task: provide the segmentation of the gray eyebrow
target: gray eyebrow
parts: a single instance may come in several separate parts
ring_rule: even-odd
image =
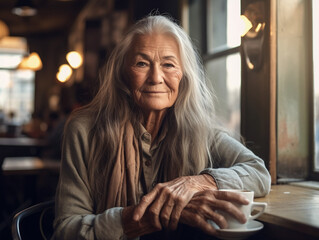
[[[139,55],[148,60],[151,60],[149,56],[147,54],[140,52],[139,52],[135,55],[138,56]]]
[[[139,55],[148,60],[151,61],[151,57],[150,59],[149,55],[146,54],[141,52],[139,52],[135,55]],[[172,55],[167,55],[169,56],[165,56],[162,58],[166,60],[173,59],[177,61],[177,58],[176,57]]]
[[[168,60],[172,59],[176,60],[178,59],[174,56],[168,55],[170,56],[164,56],[163,58]]]

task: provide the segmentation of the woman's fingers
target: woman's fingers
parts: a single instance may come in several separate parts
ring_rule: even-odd
[[[249,204],[249,200],[242,195],[234,192],[217,191],[216,194],[217,194],[217,198],[222,201],[216,201],[216,205],[215,208],[223,211],[228,213],[237,219],[240,223],[245,223],[247,220],[244,214],[240,211],[238,207]]]
[[[243,223],[245,223],[247,220],[244,214],[240,211],[238,207],[240,205],[235,204],[235,206],[233,203],[221,200],[219,201],[217,201],[215,205],[214,203],[214,209],[217,209],[218,212],[223,212],[227,213],[231,215],[240,222]]]
[[[169,229],[174,230],[177,228],[180,217],[182,212],[184,208],[189,202],[191,198],[191,197],[186,194],[184,195],[172,196],[169,198],[167,198],[167,200],[165,204],[162,208],[160,215],[162,226]]]
[[[186,212],[190,212],[194,214],[199,216],[206,221],[208,220],[212,220],[213,221],[221,228],[227,228],[228,225],[227,222],[223,216],[218,212],[214,210],[213,209],[210,205],[205,204],[201,205],[200,206],[198,202],[195,202],[191,201],[184,210],[182,214],[186,211]],[[197,218],[192,217],[194,218],[192,219],[191,219],[193,224],[197,224],[196,221],[193,220]]]
[[[192,198],[194,194],[204,190],[214,188],[211,177],[209,176],[197,175],[199,176],[188,176],[180,177],[169,182],[157,184],[153,190],[142,198],[140,202],[134,211],[133,220],[138,221],[142,218],[146,211],[150,213],[152,225],[156,226],[160,223],[163,227],[167,227],[173,230],[177,228],[180,216],[184,208],[189,202]]]
[[[207,219],[196,211],[187,207],[187,208],[184,209],[181,215],[181,222],[187,225],[200,229],[207,234],[210,235],[216,236],[217,235],[217,231],[216,230],[212,225],[213,224],[208,223]]]
[[[166,183],[161,183],[157,184],[153,190],[142,198],[141,201],[135,211],[133,217],[135,221],[141,218],[145,212],[148,207],[152,214],[153,212],[154,218],[158,217],[164,208],[164,213],[163,218],[166,218],[172,210],[171,209],[171,205],[174,204],[174,208],[176,204],[186,206],[188,202],[196,191],[194,187],[189,186],[191,177],[181,177]],[[180,200],[176,201],[181,195],[183,199],[186,203],[181,202]],[[178,205],[178,210],[180,207]]]
[[[250,202],[239,194],[230,192],[210,191],[204,191],[195,195],[187,207],[195,206],[196,207],[201,206],[201,209],[206,212],[206,216],[208,213],[207,219],[211,219],[216,216],[215,211],[223,211],[228,213],[234,217],[242,223],[245,223],[247,219],[246,219],[244,214],[239,210],[238,206],[247,204]],[[210,211],[206,209],[212,209]]]
[[[160,224],[158,225],[154,225],[151,223],[149,214],[146,212],[140,220],[138,221],[133,220],[132,216],[136,206],[128,206],[130,207],[125,207],[122,212],[122,223],[124,232],[126,236],[131,239],[140,236],[151,233],[156,231],[160,231],[162,228]]]
[[[160,188],[159,195],[152,204],[149,210],[153,215],[154,221],[156,222],[158,217],[159,218],[163,227],[168,228],[175,229],[178,223],[180,215],[183,209],[188,203],[193,196],[193,192],[181,191],[180,192],[180,188],[176,188],[168,185],[163,184],[158,186]]]
[[[182,204],[176,204],[174,207],[173,211],[172,211],[170,220],[168,228],[172,230],[175,230],[177,228],[180,218],[182,212],[185,207],[188,203],[188,201],[184,201],[186,202],[182,202]]]
[[[199,228],[206,233],[212,235],[216,235],[216,231],[212,225],[207,220],[212,220],[221,228],[227,228],[227,223],[220,211],[226,212],[232,215],[241,222],[244,223],[246,219],[243,213],[238,208],[238,206],[250,203],[247,199],[238,193],[205,189],[201,191],[197,188],[192,188],[193,185],[188,181],[184,182],[186,178],[180,178],[167,183],[158,184],[151,192],[143,197],[138,205],[134,209],[132,218],[133,222],[141,224],[147,228],[139,227],[140,232],[154,231],[156,229],[169,228],[172,230],[176,229],[178,224],[180,221],[191,226]]]
[[[170,221],[172,212],[174,208],[175,204],[174,199],[169,198],[164,205],[160,213],[160,217],[162,226],[166,228],[169,226]]]
[[[242,195],[238,193],[234,192],[222,191],[215,191],[215,194],[216,198],[229,201],[235,203],[245,205],[249,204],[249,200]]]
[[[158,195],[158,188],[154,188],[151,192],[144,196],[142,198],[139,204],[135,207],[133,215],[133,220],[135,221],[139,221],[143,216],[147,208],[152,204],[154,200]]]

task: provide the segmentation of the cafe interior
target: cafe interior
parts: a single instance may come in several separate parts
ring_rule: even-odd
[[[272,185],[270,194],[254,201],[267,202],[267,209],[257,220],[262,223],[262,228],[255,231],[253,235],[235,239],[319,239],[319,1],[315,0],[30,0],[0,0],[0,205],[0,239],[39,239],[35,238],[16,238],[12,236],[13,217],[21,211],[37,204],[54,200],[55,190],[59,177],[60,159],[64,125],[70,113],[77,108],[89,103],[99,88],[99,79],[104,65],[113,48],[132,24],[148,14],[165,14],[171,16],[186,30],[199,52],[209,79],[208,85],[213,89],[216,96],[216,111],[227,127],[257,155],[262,158],[271,175]]]

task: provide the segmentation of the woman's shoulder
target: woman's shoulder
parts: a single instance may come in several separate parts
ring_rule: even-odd
[[[89,132],[93,125],[93,123],[94,119],[92,115],[83,112],[77,111],[79,112],[75,112],[70,115],[67,121],[65,131],[77,132]]]

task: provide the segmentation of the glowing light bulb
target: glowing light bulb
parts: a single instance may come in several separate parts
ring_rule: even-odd
[[[67,54],[66,58],[68,62],[71,66],[71,67],[75,69],[79,68],[82,64],[83,60],[81,55],[77,52],[76,51],[72,51]]]
[[[65,82],[70,79],[71,76],[73,71],[72,70],[70,66],[66,64],[64,64],[60,66],[59,71],[56,76],[59,81],[61,82]]]
[[[35,71],[40,70],[42,67],[42,62],[39,56],[36,52],[34,52],[30,54],[27,60],[27,64],[28,68],[29,68]]]
[[[240,32],[242,37],[246,35],[246,34],[252,27],[253,26],[251,22],[245,15],[241,15],[240,18]]]
[[[23,58],[18,67],[18,69],[26,69],[30,70],[37,71],[41,69],[42,69],[42,63],[41,59],[37,53],[36,52],[32,52],[29,56]]]

